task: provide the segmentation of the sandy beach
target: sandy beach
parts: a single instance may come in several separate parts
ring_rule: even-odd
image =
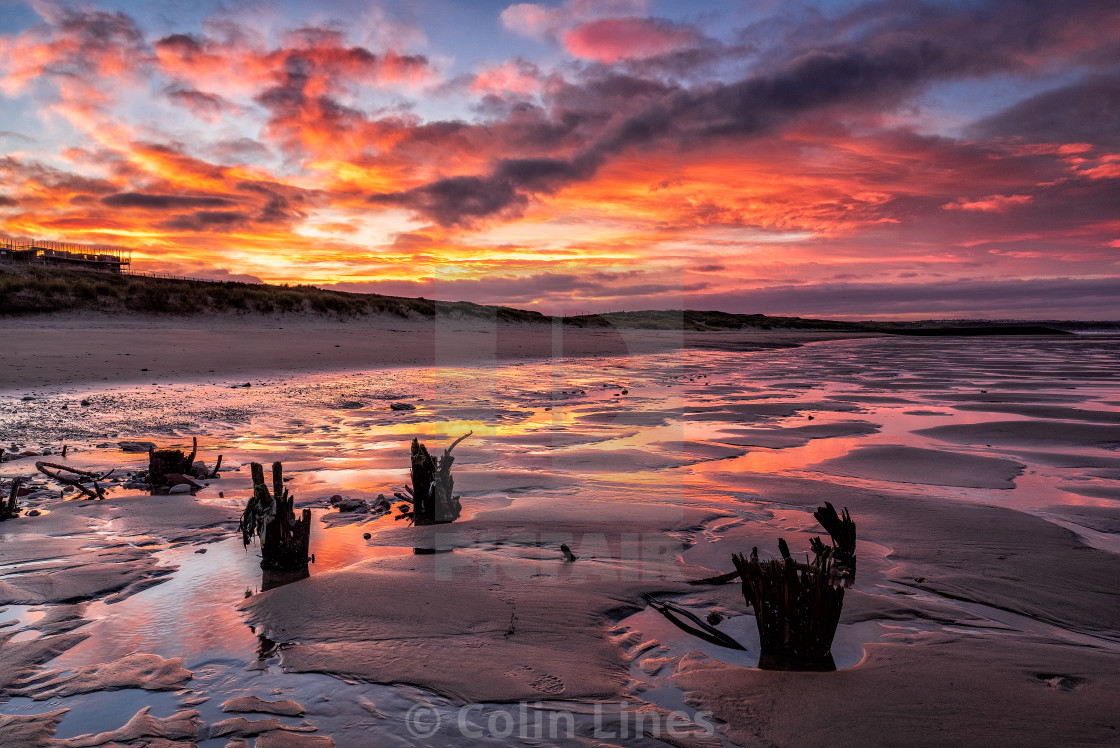
[[[498,324],[468,319],[405,319],[393,316],[369,316],[350,320],[311,315],[201,315],[197,317],[150,317],[62,313],[9,320],[4,327],[3,356],[0,360],[0,389],[45,387],[66,384],[126,383],[207,378],[229,378],[411,366],[466,366],[527,359],[634,355],[672,351],[687,347],[752,350],[786,347],[812,341],[861,337],[859,333],[748,331],[738,332],[685,332],[669,330],[588,329],[541,325]]]
[[[7,322],[0,370],[0,446],[20,457],[0,464],[0,477],[29,480],[21,516],[0,525],[0,723],[5,744],[54,746],[679,745],[1105,744],[1117,740],[1115,695],[1120,684],[1120,602],[1116,582],[1120,526],[1120,341],[1113,339],[904,339],[779,332],[702,333],[570,330],[448,322],[345,323],[306,319],[106,320],[55,316]],[[687,582],[730,571],[732,551],[776,558],[780,537],[799,555],[823,532],[811,514],[826,501],[850,510],[858,529],[859,574],[847,593],[833,649],[834,673],[759,670],[759,637],[739,583],[697,587]],[[281,460],[297,505],[313,510],[310,576],[292,581],[262,574],[256,545],[244,551],[236,522],[252,490],[248,464]],[[435,452],[469,431],[453,468],[464,515],[454,523],[421,528],[367,511],[339,512],[331,496],[375,502],[408,482],[408,442],[416,436]],[[194,436],[208,464],[223,454],[223,473],[194,494],[153,496],[123,485],[147,460],[118,446],[129,439],[186,447]],[[36,459],[58,462],[66,465],[101,472],[115,467],[104,501],[65,497],[33,468]],[[647,604],[646,595],[676,603],[701,618],[719,612],[718,628],[746,649],[725,649],[676,628]]]

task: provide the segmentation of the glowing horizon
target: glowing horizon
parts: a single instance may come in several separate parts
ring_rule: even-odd
[[[257,280],[567,312],[677,308],[852,318],[913,317],[1120,318],[1120,8],[1113,2],[1016,2],[866,3],[826,0],[776,4],[566,0],[560,3],[415,2],[234,5],[205,1],[192,9],[122,0],[84,5],[6,0],[0,27],[0,235],[130,248],[136,269],[217,279]]]

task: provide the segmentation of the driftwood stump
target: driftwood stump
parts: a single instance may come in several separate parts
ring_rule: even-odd
[[[150,485],[157,486],[169,484],[168,475],[178,477],[192,474],[195,457],[197,453],[197,438],[193,438],[192,452],[188,456],[178,449],[157,450],[149,449],[149,468],[147,481]]]
[[[410,519],[417,525],[427,525],[453,522],[459,518],[462,509],[460,497],[453,494],[454,484],[451,469],[455,459],[451,453],[454,447],[473,432],[469,432],[454,441],[444,452],[438,461],[431,456],[425,446],[414,438],[411,444],[411,472],[412,485],[404,487],[407,495],[396,494],[397,497],[412,504],[412,509],[399,517]]]
[[[18,503],[19,490],[22,484],[22,478],[16,476],[11,484],[8,498],[4,500],[0,496],[0,521],[17,517],[19,512]]]
[[[827,546],[817,537],[811,543],[816,558],[801,564],[792,558],[784,540],[778,540],[783,559],[760,562],[755,547],[748,558],[734,553],[732,559],[742,583],[742,590],[746,603],[754,609],[761,645],[760,667],[764,669],[800,670],[835,670],[831,648],[842,610],[845,587],[851,585],[855,572],[855,524],[845,508],[842,518],[828,502],[813,515],[830,533],[834,544]]]
[[[200,462],[195,462],[198,451],[197,436],[192,441],[192,452],[188,455],[177,449],[149,449],[149,465],[147,473],[140,479],[151,487],[153,494],[166,492],[166,488],[180,484],[190,485],[192,493],[203,487],[194,479],[218,479],[223,457],[219,455],[212,471]]]
[[[830,563],[826,562],[821,568],[812,564],[800,565],[790,559],[759,562],[755,550],[748,560],[739,554],[733,554],[733,561],[741,576],[744,599],[754,609],[761,645],[760,668],[767,669],[834,670],[835,666],[831,656],[831,647],[842,609],[844,589],[833,585]]]
[[[35,465],[37,470],[48,477],[64,485],[77,489],[89,499],[105,499],[104,489],[97,483],[111,476],[114,469],[102,474],[86,471],[55,463],[37,461]],[[87,483],[92,484],[92,488],[86,485]]]
[[[309,545],[311,522],[311,509],[303,509],[299,520],[295,519],[294,500],[283,484],[282,463],[274,462],[272,466],[273,492],[269,492],[262,465],[258,463],[251,463],[251,473],[254,486],[254,492],[245,509],[240,524],[244,544],[248,547],[254,535],[259,538],[262,555],[261,569],[270,570],[298,570],[306,567],[309,560]]]

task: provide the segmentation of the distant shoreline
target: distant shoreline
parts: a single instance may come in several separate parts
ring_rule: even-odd
[[[0,361],[0,391],[193,380],[242,382],[269,375],[293,375],[403,367],[475,367],[522,361],[574,357],[610,357],[674,352],[689,347],[734,351],[749,351],[794,347],[807,343],[859,337],[878,337],[873,333],[840,333],[824,331],[735,331],[703,332],[670,330],[594,329],[489,322],[475,319],[408,320],[390,316],[370,317],[347,321],[303,315],[281,317],[261,315],[155,318],[70,313],[10,319],[4,323],[5,356]]]
[[[935,319],[912,321],[854,321],[689,309],[631,311],[551,317],[536,311],[462,301],[446,301],[327,290],[305,285],[289,286],[166,278],[77,270],[54,266],[24,266],[0,262],[0,320],[20,320],[58,313],[93,315],[112,325],[117,317],[163,320],[200,320],[207,324],[223,319],[283,321],[304,319],[361,323],[385,317],[399,322],[477,320],[492,323],[550,326],[558,323],[567,328],[612,330],[625,329],[682,331],[817,331],[921,335],[1058,334],[1069,332],[1120,330],[1120,321],[1103,321]]]

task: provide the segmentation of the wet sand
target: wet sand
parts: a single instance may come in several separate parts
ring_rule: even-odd
[[[661,733],[684,745],[1102,744],[1114,741],[1120,722],[1112,706],[1120,681],[1120,599],[1115,581],[1120,541],[1120,469],[1112,430],[1120,416],[1120,341],[1100,339],[985,341],[863,339],[814,342],[798,348],[727,351],[682,347],[539,361],[482,356],[454,367],[255,375],[252,389],[231,389],[232,374],[162,380],[63,383],[0,394],[0,424],[21,449],[54,451],[66,441],[72,466],[135,468],[144,458],[115,448],[123,438],[179,445],[200,434],[202,459],[225,455],[229,470],[196,496],[151,497],[113,485],[106,501],[61,500],[44,490],[24,500],[45,513],[0,525],[0,730],[27,745],[139,744],[159,737],[176,744],[337,745],[665,745],[653,736],[681,717],[689,735]],[[693,588],[686,581],[729,570],[732,551],[775,556],[780,537],[799,555],[821,531],[810,514],[825,500],[850,509],[857,523],[859,567],[833,647],[837,673],[759,671],[757,633],[738,584]],[[236,519],[251,489],[244,464],[282,459],[298,503],[315,511],[310,577],[276,586],[235,536]],[[456,489],[463,494],[464,519],[432,528],[329,509],[329,496],[388,496],[406,481],[408,441],[415,435],[435,449],[469,430],[475,434],[456,449]],[[675,601],[700,616],[718,610],[721,630],[747,646],[739,653],[684,634],[647,606],[643,594]],[[571,714],[572,737],[551,738],[535,726]],[[32,475],[31,457],[0,465],[1,476]],[[422,739],[408,716],[422,712],[438,729]],[[566,563],[561,542],[579,558]]]
[[[0,370],[0,389],[31,389],[61,385],[171,381],[211,377],[232,378],[407,366],[463,366],[544,358],[633,355],[680,350],[691,345],[715,349],[752,350],[788,347],[811,341],[870,336],[850,333],[749,331],[737,332],[697,332],[566,328],[562,326],[497,324],[474,320],[411,320],[387,316],[348,320],[314,316],[220,315],[194,318],[109,316],[63,314],[6,319]]]

